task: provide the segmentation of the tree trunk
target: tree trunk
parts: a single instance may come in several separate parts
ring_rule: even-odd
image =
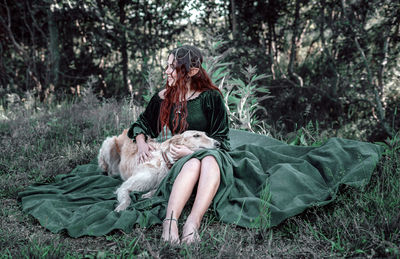
[[[273,46],[273,45],[275,42],[275,36],[274,38],[275,30],[274,25],[272,22],[268,21],[268,38],[267,36],[268,44],[267,42],[268,48],[268,54],[270,67],[270,71],[272,76],[273,81],[274,80],[276,79],[275,64],[275,59],[274,57],[276,53],[274,52],[276,51]]]
[[[352,32],[353,30],[354,38],[354,42],[359,52],[367,73],[367,78],[369,86],[371,87],[374,93],[376,109],[377,109],[377,113],[378,119],[387,134],[392,137],[394,136],[393,130],[387,122],[385,116],[385,112],[380,98],[381,98],[378,91],[376,86],[373,81],[373,76],[372,72],[370,68],[370,64],[368,61],[364,51],[359,43],[357,34],[352,27],[351,28]],[[352,26],[353,23],[351,22],[349,17],[347,14],[344,0],[341,0],[341,4],[344,17],[349,23]]]
[[[325,0],[321,0],[320,6],[321,4],[320,15],[321,13],[319,26],[320,32],[320,36],[323,52],[329,61],[328,65],[333,75],[329,89],[330,93],[330,97],[337,98],[338,94],[338,88],[339,78],[340,76],[336,68],[335,59],[332,55],[333,55],[331,50],[330,52],[329,46],[327,45],[324,33],[325,33],[325,27],[326,23],[325,18],[325,8],[326,4]],[[329,22],[329,25],[333,32],[334,31],[332,23]],[[332,16],[332,14],[328,14],[328,16]]]
[[[48,18],[49,40],[49,48],[50,58],[49,56],[50,70],[49,80],[47,83],[50,85],[56,86],[58,85],[59,77],[60,59],[59,40],[59,33],[57,25],[55,21],[54,13],[49,9],[48,8],[47,14]]]
[[[292,78],[296,80],[299,85],[302,86],[302,80],[294,71],[294,64],[296,60],[297,42],[297,40],[299,32],[299,28],[300,10],[300,0],[296,0],[295,9],[295,13],[294,20],[292,28],[293,28],[292,31],[291,48],[289,62],[287,70],[289,77],[289,78],[293,79]]]
[[[127,46],[125,29],[125,25],[126,15],[125,10],[126,0],[119,0],[118,4],[119,8],[119,20],[122,28],[120,32],[120,50],[122,57],[122,62],[121,60],[122,65],[123,81],[123,86],[124,92],[126,89],[129,93],[131,91],[128,87],[128,59]]]
[[[235,0],[230,0],[231,8],[231,17],[232,29],[233,39],[236,39],[237,33],[237,22],[236,11],[236,7]]]

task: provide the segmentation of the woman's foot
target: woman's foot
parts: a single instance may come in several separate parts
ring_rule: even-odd
[[[199,228],[199,224],[195,223],[195,222],[188,219],[185,224],[183,228],[182,239],[182,243],[190,245],[191,244],[198,243],[201,241],[200,237],[198,233]]]
[[[178,227],[178,223],[177,219],[172,218],[170,219],[168,218],[163,221],[163,227],[162,240],[166,242],[168,242],[172,244],[178,244],[180,243]]]

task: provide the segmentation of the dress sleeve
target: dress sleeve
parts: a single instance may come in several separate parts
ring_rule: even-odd
[[[221,148],[230,151],[229,134],[229,123],[228,114],[222,97],[220,93],[215,90],[211,90],[204,93],[203,107],[206,112],[206,114],[208,121],[208,135],[213,138],[220,142]]]
[[[159,97],[157,92],[151,99],[146,109],[139,117],[136,122],[131,125],[128,131],[128,137],[136,141],[136,136],[140,134],[144,134],[147,141],[148,136],[152,137],[150,138],[155,138],[159,135],[160,131],[159,121],[159,117],[161,102],[161,98]]]

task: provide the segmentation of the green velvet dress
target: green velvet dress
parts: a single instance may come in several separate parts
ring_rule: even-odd
[[[117,228],[129,233],[135,225],[148,226],[161,223],[165,215],[168,199],[175,179],[185,162],[194,157],[200,159],[210,155],[215,157],[221,171],[221,180],[219,188],[211,206],[212,212],[220,222],[234,224],[245,227],[269,227],[277,225],[286,219],[302,212],[309,207],[325,205],[334,200],[340,185],[363,186],[369,182],[372,173],[382,153],[382,147],[370,143],[336,138],[331,138],[322,145],[317,147],[292,146],[269,137],[238,130],[229,129],[227,113],[221,96],[215,91],[205,91],[193,100],[189,100],[187,105],[188,113],[187,121],[190,129],[205,131],[210,136],[221,142],[221,148],[200,150],[177,161],[152,198],[143,200],[140,193],[131,193],[132,202],[126,211],[114,212],[117,203],[115,191],[122,182],[119,177],[110,177],[102,173],[96,163],[78,166],[74,171],[66,175],[60,175],[53,184],[31,186],[19,194],[22,204],[23,210],[38,219],[41,224],[53,232],[67,231],[70,236],[76,237],[84,235],[103,236]],[[145,111],[131,126],[128,135],[133,138],[141,133],[153,138],[160,135],[158,116],[162,100],[155,94]]]
[[[187,130],[195,130],[204,131],[210,137],[219,141],[223,150],[230,150],[229,139],[229,121],[224,102],[218,91],[209,90],[203,92],[197,97],[187,101],[187,111],[188,115],[186,119],[188,126]],[[128,132],[128,136],[134,140],[137,135],[142,133],[147,137],[157,138],[160,134],[161,130],[159,120],[160,109],[162,101],[157,92],[150,101],[146,109],[139,117],[137,121],[132,124]],[[174,113],[174,107],[172,107],[171,111],[170,126],[175,114],[179,116],[179,113]]]

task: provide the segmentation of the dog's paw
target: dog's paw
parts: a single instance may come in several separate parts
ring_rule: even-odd
[[[157,190],[153,190],[149,192],[142,195],[141,198],[146,199],[151,198],[154,194],[156,191]]]
[[[126,210],[126,209],[129,205],[130,204],[122,203],[120,204],[116,207],[114,211],[119,212],[125,210]]]

